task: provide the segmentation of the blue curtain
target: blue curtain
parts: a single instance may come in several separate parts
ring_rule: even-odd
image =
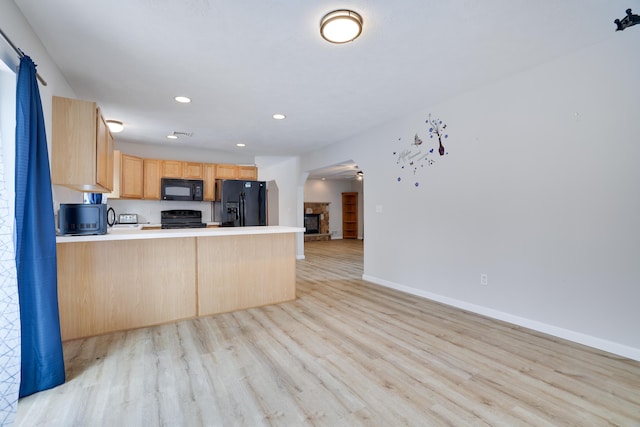
[[[59,319],[57,288],[56,237],[47,144],[41,101],[36,76],[36,66],[27,55],[21,58],[17,81],[15,186],[16,246],[16,260],[21,327],[21,371],[20,398],[64,383],[65,376]]]

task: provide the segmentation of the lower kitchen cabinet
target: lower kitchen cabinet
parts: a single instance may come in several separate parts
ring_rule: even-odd
[[[295,299],[296,264],[294,234],[263,234],[255,235],[208,237],[199,237],[197,242],[198,252],[198,314],[202,316],[277,303]]]
[[[58,274],[58,293],[61,330],[63,341],[190,318],[196,316],[196,272],[195,267],[196,247],[194,238],[173,238],[169,239],[146,239],[119,241],[83,242],[57,244]]]
[[[124,240],[103,240],[60,242],[65,237],[58,237],[57,249],[58,291],[61,333],[63,341],[172,322],[179,320],[295,300],[296,273],[295,232],[158,238],[143,237]],[[167,230],[141,232],[160,233]]]

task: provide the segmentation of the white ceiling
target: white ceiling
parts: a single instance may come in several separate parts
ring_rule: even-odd
[[[70,83],[78,98],[97,101],[107,118],[124,121],[126,128],[116,140],[155,144],[179,144],[236,153],[236,143],[245,143],[245,155],[297,155],[334,143],[471,89],[485,85],[615,36],[614,18],[622,18],[627,7],[640,7],[637,0],[410,0],[300,1],[266,0],[221,1],[207,0],[55,0],[14,0]],[[364,32],[358,40],[344,45],[331,45],[319,36],[319,21],[328,11],[348,7],[364,16]],[[174,131],[194,133],[175,142],[165,137]],[[188,95],[194,102],[184,105],[172,101],[175,95]],[[286,113],[286,121],[272,120],[273,113]],[[38,69],[46,80],[48,70]]]

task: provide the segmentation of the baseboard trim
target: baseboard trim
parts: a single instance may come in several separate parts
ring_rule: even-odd
[[[478,314],[527,328],[591,347],[634,360],[640,361],[640,349],[595,337],[574,331],[562,328],[481,306],[414,288],[402,285],[372,276],[367,275],[363,275],[362,279],[368,282],[431,300]]]

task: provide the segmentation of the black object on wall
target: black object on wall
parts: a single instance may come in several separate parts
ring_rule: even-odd
[[[627,9],[626,12],[627,16],[622,19],[623,20],[617,19],[613,22],[617,25],[616,31],[621,31],[628,27],[630,27],[640,23],[640,16],[632,14],[632,9]]]

